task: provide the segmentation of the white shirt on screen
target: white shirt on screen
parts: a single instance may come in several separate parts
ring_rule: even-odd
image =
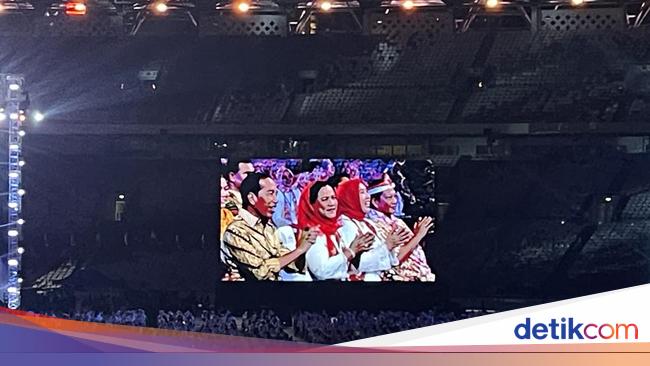
[[[294,231],[293,227],[289,226],[284,226],[276,229],[276,234],[279,238],[283,246],[290,250],[295,250],[297,245]],[[308,271],[305,273],[294,273],[281,270],[280,273],[280,277],[282,281],[305,282],[312,281],[312,278]]]
[[[317,238],[306,254],[307,267],[317,280],[347,280],[348,276],[348,269],[349,263],[347,258],[343,252],[340,244],[335,236],[330,236],[337,250],[337,255],[330,256],[327,247],[327,242],[325,234],[321,234]]]
[[[381,281],[380,273],[400,263],[397,257],[391,252],[383,241],[376,235],[378,229],[374,227],[370,228],[373,224],[365,220],[360,221],[350,218],[345,215],[341,215],[341,219],[343,226],[338,230],[341,236],[342,242],[345,246],[349,246],[358,234],[364,234],[370,232],[374,234],[374,240],[369,250],[361,254],[358,271],[365,273],[364,281]]]

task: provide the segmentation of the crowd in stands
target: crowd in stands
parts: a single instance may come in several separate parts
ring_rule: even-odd
[[[147,316],[144,310],[140,309],[136,309],[134,310],[119,310],[113,313],[106,313],[99,311],[90,310],[79,312],[49,312],[42,314],[49,316],[65,319],[101,323],[145,327],[147,324]]]
[[[237,318],[231,313],[227,311],[223,312],[219,312],[204,310],[195,316],[192,312],[188,311],[182,312],[179,310],[175,312],[171,311],[164,311],[160,310],[157,316],[157,327],[163,329],[168,329],[182,331],[188,331],[208,333],[215,333],[229,335],[240,335],[240,330],[237,322]]]
[[[364,311],[343,311],[336,314],[301,312],[294,316],[293,327],[296,335],[307,342],[320,343],[334,343],[343,342],[401,331],[457,320],[456,316],[452,313],[438,313],[431,311],[416,313],[411,313],[395,311],[386,311],[375,313]]]
[[[156,317],[155,327],[161,329],[241,336],[269,339],[299,341],[320,344],[332,344],[376,336],[454,321],[487,314],[492,311],[471,310],[459,313],[448,311],[436,311],[432,310],[419,312],[391,311],[370,312],[366,311],[343,311],[333,314],[302,311],[294,314],[285,322],[271,310],[264,310],[249,312],[237,315],[228,311],[200,310],[200,312],[182,311],[166,311],[160,310]],[[123,310],[112,313],[89,311],[71,313],[57,312],[50,312],[43,314],[65,319],[102,323],[126,325],[143,327],[147,325],[147,314],[141,309]]]
[[[270,339],[283,340],[290,340],[291,338],[287,332],[287,324],[282,321],[272,310],[263,310],[259,312],[245,312],[242,316],[241,334],[245,336]]]

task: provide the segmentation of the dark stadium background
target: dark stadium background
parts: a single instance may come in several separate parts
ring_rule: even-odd
[[[24,74],[29,95],[29,111],[43,112],[44,121],[28,120],[24,145],[24,216],[21,296],[24,309],[77,318],[88,311],[109,313],[141,308],[147,315],[146,325],[156,326],[158,311],[230,311],[236,314],[273,310],[287,325],[296,311],[353,311],[368,322],[378,311],[429,312],[438,320],[414,321],[385,330],[395,330],[647,283],[650,269],[650,170],[648,110],[650,106],[650,36],[641,2],[594,2],[557,5],[546,1],[497,2],[496,8],[458,2],[431,2],[411,10],[370,1],[351,9],[361,23],[360,29],[349,11],[315,11],[300,30],[293,22],[301,18],[294,1],[280,1],[274,11],[251,10],[244,18],[207,1],[190,10],[181,5],[160,18],[127,2],[91,1],[85,18],[68,17],[48,2],[36,2],[34,10],[0,12],[0,72]],[[433,284],[219,284],[217,268],[217,165],[221,156],[248,154],[252,157],[305,158],[320,156],[430,160],[436,165],[437,232],[432,239],[430,261],[439,279]],[[303,340],[335,342],[337,337],[303,336]],[[116,201],[124,201],[127,210],[116,220]],[[188,11],[199,20],[197,27],[188,22]],[[339,336],[348,339],[383,331]],[[406,313],[388,316],[393,324]]]

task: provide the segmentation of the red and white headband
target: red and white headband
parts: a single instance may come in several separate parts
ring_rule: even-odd
[[[368,193],[371,195],[374,195],[378,193],[381,193],[387,190],[395,188],[395,184],[389,181],[385,181],[379,185],[373,187],[368,189]]]

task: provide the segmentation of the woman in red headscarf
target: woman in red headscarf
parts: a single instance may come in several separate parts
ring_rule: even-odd
[[[349,245],[342,245],[340,230],[341,226],[338,213],[338,201],[334,189],[327,182],[316,181],[305,187],[301,194],[298,206],[298,228],[312,228],[309,230],[319,230],[319,234],[306,255],[307,266],[315,279],[322,280],[347,280],[351,261],[364,250],[367,243],[361,240],[357,240]]]
[[[357,268],[362,274],[359,278],[365,281],[381,281],[381,273],[400,263],[392,252],[395,244],[390,241],[384,242],[377,234],[377,228],[365,217],[370,209],[370,197],[365,183],[356,177],[339,184],[336,191],[339,203],[339,213],[342,226],[339,231],[343,245],[350,244],[359,238],[368,238],[371,244],[367,247],[367,251],[361,254]]]

